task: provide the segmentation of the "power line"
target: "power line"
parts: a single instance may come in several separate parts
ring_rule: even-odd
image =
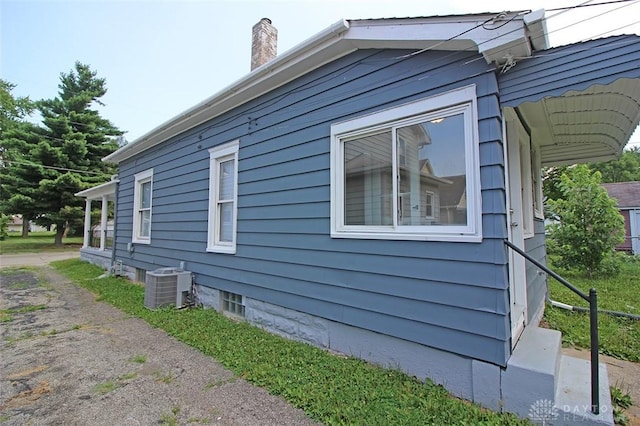
[[[545,10],[549,12],[563,10],[569,10],[586,7],[598,6],[611,4],[628,2],[635,1],[633,0],[614,0],[610,1],[607,1],[598,3],[586,4],[581,4],[573,6],[563,7],[551,9],[547,9]]]
[[[76,169],[67,168],[52,166],[48,166],[40,164],[35,163],[23,162],[12,160],[3,160],[3,162],[36,167],[41,167],[46,169],[50,169],[62,171],[74,172],[87,174],[100,175],[105,175],[105,173],[94,172]]]

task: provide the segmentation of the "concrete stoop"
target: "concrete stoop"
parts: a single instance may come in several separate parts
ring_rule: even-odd
[[[567,356],[561,355],[561,332],[535,327],[528,327],[523,333],[506,367],[502,372],[501,383],[503,411],[510,412],[529,419],[538,424],[551,425],[613,425],[613,416],[606,365],[599,364],[600,382],[600,415],[594,415],[591,411],[591,385],[590,362]]]

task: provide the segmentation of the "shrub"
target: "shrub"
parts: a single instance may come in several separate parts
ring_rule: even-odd
[[[609,196],[604,188],[600,185],[601,177],[599,172],[592,173],[586,165],[579,165],[568,169],[562,174],[559,186],[561,197],[555,200],[549,200],[548,205],[556,222],[548,226],[549,235],[554,254],[558,255],[558,266],[568,269],[581,269],[590,277],[595,273],[615,274],[618,269],[614,252],[615,246],[624,240],[624,220],[616,207],[616,201]]]

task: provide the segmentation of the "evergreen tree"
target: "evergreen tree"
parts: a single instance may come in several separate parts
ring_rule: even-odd
[[[28,97],[14,97],[11,92],[16,86],[13,84],[2,79],[0,79],[0,136],[5,131],[11,128],[19,123],[33,111],[34,106]]]
[[[3,133],[2,143],[3,147],[3,161],[4,165],[0,171],[0,178],[2,182],[0,186],[1,211],[6,214],[20,214],[23,220],[22,237],[28,236],[29,222],[41,216],[41,207],[38,202],[38,192],[39,182],[42,178],[44,169],[39,165],[34,163],[30,154],[32,147],[37,145],[40,139],[35,132],[36,127],[32,123],[23,122],[15,125]]]
[[[34,188],[28,194],[14,193],[14,198],[34,207],[39,214],[37,221],[44,225],[55,225],[56,232],[55,243],[60,246],[68,224],[83,221],[84,201],[73,195],[77,192],[107,181],[116,171],[115,166],[102,162],[102,158],[118,148],[117,137],[123,134],[108,120],[103,118],[94,107],[102,104],[100,99],[107,92],[105,80],[97,77],[95,72],[87,65],[76,61],[75,68],[68,73],[61,73],[58,97],[37,102],[36,106],[42,117],[42,126],[23,129],[24,133],[14,135],[10,138],[3,138],[3,142],[18,155],[24,156],[20,161],[22,174],[15,172],[13,177],[30,181],[25,187]]]
[[[23,154],[19,149],[9,149],[14,144],[7,142],[8,139],[26,137],[27,130],[31,125],[23,120],[34,110],[34,105],[28,97],[14,97],[12,92],[16,85],[0,79],[0,214],[10,218],[11,214],[21,214],[23,218],[23,227],[22,232],[23,236],[28,236],[29,222],[33,217],[34,207],[29,195],[23,197],[22,193],[29,193],[33,191],[33,186],[30,179],[25,180],[24,176],[30,174],[22,169]],[[18,141],[14,141],[19,145]]]

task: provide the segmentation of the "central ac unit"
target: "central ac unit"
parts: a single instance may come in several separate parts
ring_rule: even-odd
[[[144,306],[151,309],[167,306],[173,304],[178,308],[184,307],[188,302],[192,281],[192,273],[176,268],[161,268],[153,271],[147,272],[145,283],[145,289]]]

